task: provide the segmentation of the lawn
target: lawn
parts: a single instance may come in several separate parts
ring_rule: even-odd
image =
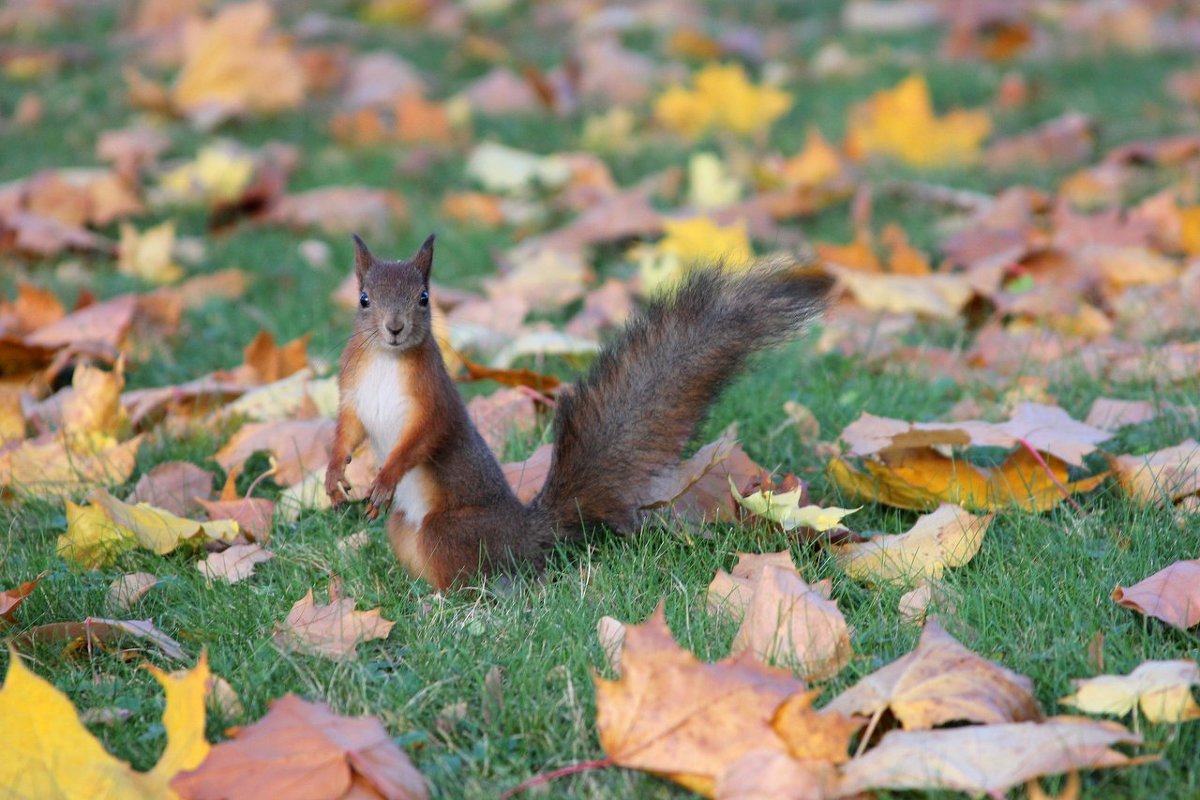
[[[191,665],[202,651],[242,700],[243,714],[210,713],[205,727],[210,742],[265,715],[270,701],[291,692],[347,715],[376,715],[441,798],[490,798],[540,773],[601,757],[592,675],[609,672],[595,631],[601,616],[640,623],[662,602],[677,642],[706,661],[727,656],[738,624],[705,611],[707,584],[741,552],[789,550],[805,579],[832,578],[832,594],[852,631],[854,659],[822,688],[821,703],[914,648],[921,631],[896,611],[904,588],[852,581],[823,546],[806,544],[763,520],[701,527],[657,523],[628,538],[597,530],[584,545],[556,551],[544,573],[439,593],[407,577],[390,552],[381,522],[368,522],[357,505],[276,521],[269,542],[276,557],[233,586],[205,579],[187,548],[164,555],[134,549],[98,570],[75,569],[55,551],[68,519],[62,498],[11,493],[1,512],[0,590],[46,574],[2,634],[15,636],[46,623],[112,616],[108,586],[122,573],[151,572],[160,582],[126,616],[150,620],[188,653],[182,664],[142,647],[65,652],[61,641],[21,648],[26,663],[82,709],[128,710],[123,723],[87,725],[109,751],[141,771],[153,767],[165,745],[162,691],[142,662],[173,669]],[[994,142],[1072,110],[1095,123],[1091,155],[1081,163],[1050,162],[997,171],[978,163],[919,167],[880,157],[856,166],[855,187],[874,186],[870,225],[877,232],[893,222],[934,262],[947,235],[947,209],[887,185],[937,185],[991,196],[1017,184],[1059,193],[1065,178],[1121,144],[1197,132],[1197,113],[1167,92],[1168,76],[1195,63],[1194,49],[1042,39],[1058,22],[1035,20],[1036,43],[1003,61],[945,57],[946,24],[891,33],[847,29],[841,3],[695,3],[699,29],[715,36],[744,28],[757,36],[743,55],[754,80],[773,73],[793,101],[785,115],[743,141],[718,131],[690,141],[653,123],[653,98],[709,61],[673,51],[669,23],[631,25],[620,37],[626,47],[671,67],[648,98],[630,104],[639,126],[625,146],[598,151],[617,185],[625,188],[698,152],[721,153],[726,161],[800,151],[814,125],[832,144],[843,142],[851,107],[917,71],[925,75],[938,109],[988,107]],[[449,142],[350,144],[330,132],[340,93],[311,93],[298,108],[239,116],[212,130],[131,107],[122,70],[147,58],[129,32],[140,3],[47,3],[63,10],[42,24],[14,22],[0,56],[0,183],[23,180],[43,170],[99,166],[95,142],[106,131],[147,120],[169,137],[161,162],[185,161],[218,138],[256,149],[277,141],[296,148],[288,193],[341,184],[393,190],[407,202],[406,217],[368,239],[380,257],[407,258],[430,232],[438,233],[435,279],[442,286],[479,292],[502,254],[529,237],[568,223],[572,214],[538,196],[530,204],[550,212],[490,226],[451,218],[442,202],[449,193],[480,189],[465,167],[473,146],[489,140],[541,155],[584,150],[586,123],[607,106],[473,114]],[[1112,481],[1041,514],[1002,509],[970,564],[946,571],[942,625],[972,651],[1030,678],[1046,715],[1070,713],[1071,679],[1128,672],[1145,661],[1200,658],[1197,636],[1118,606],[1108,595],[1182,559],[1200,558],[1200,516],[1134,500]],[[946,421],[958,403],[974,399],[993,419],[1022,390],[1053,401],[1081,420],[1097,397],[1156,400],[1177,410],[1120,430],[1101,447],[1108,454],[1145,454],[1200,436],[1200,371],[1164,381],[1047,368],[1034,359],[1013,373],[950,368],[918,354],[944,347],[961,367],[980,327],[966,312],[956,320],[921,319],[902,334],[905,349],[879,359],[821,343],[833,323],[762,357],[720,400],[695,438],[700,446],[734,423],[752,460],[778,475],[795,472],[820,505],[856,506],[825,473],[829,443],[863,412],[910,421]],[[332,375],[354,319],[331,295],[352,269],[351,237],[314,227],[301,230],[239,216],[215,230],[208,207],[154,206],[134,221],[138,230],[168,219],[199,254],[182,261],[189,277],[237,267],[249,276],[244,294],[187,307],[177,333],[128,355],[127,389],[173,386],[242,363],[242,349],[263,329],[282,342],[309,335],[308,357],[318,375]],[[430,20],[405,22],[401,11],[456,3],[279,2],[277,26],[307,47],[326,46],[348,57],[376,50],[400,55],[420,72],[429,98],[447,101],[499,63],[550,71],[570,54],[571,3],[462,3],[504,10],[472,12],[442,32]],[[1084,773],[1082,796],[1092,798],[1200,798],[1200,724],[1139,724],[1152,764]],[[396,623],[388,638],[361,643],[353,659],[332,660],[279,648],[273,634],[294,603],[312,588],[322,600],[331,589]],[[154,283],[118,271],[114,258],[98,254],[18,252],[0,239],[0,278],[9,299],[22,281],[50,290],[70,309],[78,297],[152,292]],[[214,456],[241,423],[236,419],[177,432],[150,428],[128,481],[110,489],[121,498],[155,465],[182,459],[226,477]],[[649,773],[609,766],[556,780],[542,797],[689,797],[689,791]],[[846,243],[854,236],[854,201],[845,194],[807,213],[783,219],[770,239],[754,239],[759,254],[796,241]],[[1195,156],[1122,186],[1122,208],[1178,183],[1182,197],[1197,190]],[[597,278],[632,279],[639,269],[625,238],[588,249]],[[900,533],[919,515],[869,501],[846,522],[854,531]],[[510,435],[503,455],[520,461],[550,437],[545,415],[534,429]],[[787,400],[806,405],[821,427],[816,439],[782,423]],[[862,67],[826,76],[813,66],[834,42]],[[569,379],[581,373],[580,360],[550,356],[518,362]],[[996,92],[1015,73],[1029,88],[1024,103],[997,107]],[[59,63],[26,69],[16,50],[70,54]],[[1137,345],[1151,349],[1197,338],[1195,326]],[[532,315],[560,329],[583,304]],[[242,492],[268,465],[260,453],[236,481]],[[365,527],[371,539],[358,550],[341,542]],[[1092,453],[1079,474],[1106,470],[1104,457]],[[462,383],[469,397],[492,392],[494,383]],[[285,488],[266,480],[258,493],[276,500]],[[37,101],[37,119],[21,122],[17,110]],[[1103,670],[1088,650],[1102,635]],[[117,240],[117,222],[92,227]],[[880,797],[952,795],[921,791]]]

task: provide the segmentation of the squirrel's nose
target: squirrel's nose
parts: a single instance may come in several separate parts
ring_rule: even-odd
[[[387,331],[393,336],[397,336],[403,332],[405,326],[403,322],[399,322],[396,328],[391,324],[386,325]]]

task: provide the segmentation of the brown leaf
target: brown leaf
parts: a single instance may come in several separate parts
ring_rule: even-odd
[[[522,386],[530,388],[537,392],[546,393],[551,392],[561,385],[561,381],[554,376],[525,369],[499,369],[476,363],[463,357],[462,362],[468,376],[459,380],[493,380],[505,386],[516,388]]]
[[[536,413],[533,401],[529,394],[518,389],[500,389],[488,396],[475,396],[467,405],[467,411],[473,423],[493,453],[502,454],[510,436],[525,434],[533,430],[537,421]]]
[[[347,659],[357,657],[356,647],[360,642],[387,637],[394,623],[382,618],[380,609],[362,612],[354,609],[355,601],[351,598],[335,599],[328,605],[316,605],[311,588],[304,598],[296,602],[275,635],[276,642],[286,649],[308,652],[334,659]]]
[[[1084,456],[1093,451],[1096,444],[1111,438],[1111,434],[1074,420],[1062,408],[1034,403],[1021,403],[1009,421],[1002,423],[971,421],[952,423],[913,423],[871,415],[865,412],[842,432],[841,439],[849,445],[849,454],[856,456],[871,455],[895,448],[926,447],[938,445],[1015,447],[1022,438],[1038,451],[1050,454],[1072,465],[1080,466]]]
[[[641,490],[638,501],[641,512],[668,512],[679,520],[698,525],[715,522],[730,522],[738,519],[738,506],[729,489],[730,481],[735,485],[743,485],[763,472],[762,468],[752,461],[736,440],[736,428],[730,427],[717,440],[706,445],[673,469],[663,471],[655,480]]]
[[[126,502],[133,504],[144,503],[166,510],[178,516],[189,517],[196,515],[202,509],[199,500],[212,496],[214,477],[212,473],[189,462],[173,461],[160,464],[141,477]]]
[[[310,703],[290,694],[271,702],[268,713],[254,724],[237,729],[230,740],[215,745],[203,763],[195,770],[177,775],[170,787],[186,800],[256,800],[272,797],[330,797],[382,797],[391,800],[426,800],[429,791],[423,778],[376,717],[351,718],[335,715],[325,703]]]
[[[981,657],[967,649],[945,631],[935,619],[929,619],[916,649],[864,678],[832,700],[824,710],[850,714],[876,715],[889,708],[906,730],[923,729],[958,721],[992,724],[1042,719],[1042,714],[1032,694],[1032,683],[1029,679]]]
[[[738,562],[729,574],[719,569],[707,590],[706,601],[708,609],[712,612],[724,610],[740,619],[749,607],[753,596],[754,588],[761,577],[762,571],[769,566],[777,567],[788,570],[798,571],[788,550],[764,554],[738,553]]]
[[[183,660],[186,656],[179,643],[156,628],[150,620],[119,620],[90,617],[80,622],[58,622],[36,626],[9,640],[17,648],[37,642],[65,643],[69,649],[90,648],[95,644],[103,646],[113,646],[122,639],[129,638],[143,639],[156,648],[167,658]]]
[[[407,204],[401,195],[389,190],[352,186],[328,186],[296,194],[284,196],[260,217],[260,221],[300,228],[316,228],[333,235],[342,235],[356,232],[369,238],[386,238],[408,215]]]
[[[334,421],[326,419],[309,420],[288,420],[244,425],[214,457],[218,464],[227,471],[240,466],[257,451],[268,451],[276,458],[279,468],[274,480],[281,485],[289,486],[300,482],[306,474],[327,465],[334,435]]]
[[[253,341],[243,349],[245,365],[252,370],[258,382],[264,384],[275,382],[291,375],[308,366],[307,345],[311,335],[304,335],[282,346],[277,346],[273,336],[265,330],[260,330]]]
[[[1130,401],[1101,397],[1094,400],[1085,420],[1085,424],[1108,431],[1115,431],[1124,426],[1140,424],[1152,420],[1159,415],[1159,405],[1149,401]]]
[[[840,796],[836,791],[837,775],[835,767],[828,762],[798,760],[775,750],[756,750],[747,753],[732,763],[718,776],[713,789],[713,797],[717,800],[825,800]]]
[[[836,605],[811,588],[794,569],[766,566],[759,572],[742,623],[732,645],[733,654],[749,651],[766,662],[780,662],[795,666],[806,680],[823,680],[835,676],[849,661],[852,654],[849,631],[843,615]]]
[[[1130,763],[1130,758],[1110,748],[1117,743],[1139,744],[1142,738],[1116,723],[1092,721],[1075,717],[1057,717],[1045,721],[973,726],[931,731],[891,731],[874,749],[844,765],[840,791],[847,794],[872,789],[949,789],[975,794],[1003,795],[1011,788],[1035,777],[1081,769],[1121,766]]]
[[[1190,438],[1178,445],[1138,456],[1124,455],[1109,459],[1119,485],[1129,495],[1140,501],[1154,503],[1169,503],[1200,491],[1200,442]]]
[[[259,544],[236,544],[219,553],[214,553],[196,564],[198,570],[211,581],[220,578],[231,585],[251,576],[256,565],[274,559],[275,553],[263,549]]]
[[[1095,125],[1092,119],[1077,112],[1071,112],[1048,121],[1027,133],[997,140],[990,145],[984,155],[984,164],[989,170],[1006,171],[1021,169],[1054,167],[1059,168],[1082,162],[1091,156],[1095,141]]]
[[[142,597],[146,595],[159,581],[157,577],[151,574],[142,572],[135,572],[122,575],[110,584],[107,600],[110,607],[123,611],[128,609]]]
[[[9,623],[15,623],[15,612],[23,602],[34,590],[47,573],[43,572],[31,580],[23,583],[12,589],[0,591],[0,618]]]
[[[776,732],[784,739],[793,758],[803,761],[817,761],[840,765],[850,760],[849,748],[851,739],[866,722],[864,718],[848,717],[834,711],[812,709],[812,702],[821,693],[817,690],[797,694],[788,699],[777,711],[772,724]]]
[[[1187,561],[1178,561],[1134,585],[1127,588],[1119,586],[1112,592],[1112,597],[1117,603],[1146,615],[1155,617],[1181,629],[1186,630],[1200,623],[1200,559]]]
[[[595,677],[599,737],[604,750],[618,765],[660,773],[694,790],[711,795],[715,781],[734,761],[754,750],[784,751],[785,745],[770,726],[776,711],[786,698],[806,688],[787,671],[763,666],[747,654],[714,663],[703,663],[675,643],[667,627],[662,605],[646,623],[627,626],[619,679],[613,681]]]
[[[553,453],[553,445],[545,444],[538,447],[525,461],[502,463],[502,471],[513,492],[522,503],[529,503],[541,489],[549,472]]]
[[[237,523],[241,531],[260,544],[266,543],[270,538],[275,508],[275,503],[269,499],[248,497],[234,500],[196,500],[212,520],[231,519]]]

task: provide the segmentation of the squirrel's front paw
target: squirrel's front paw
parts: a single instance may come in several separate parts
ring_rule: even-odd
[[[374,519],[391,504],[398,481],[381,473],[372,484],[367,497],[367,515],[369,519]]]
[[[345,470],[349,459],[344,460],[335,458],[328,466],[325,478],[325,490],[332,503],[336,507],[347,501],[351,486],[345,477]]]

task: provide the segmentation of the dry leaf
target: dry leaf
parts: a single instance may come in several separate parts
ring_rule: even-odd
[[[812,708],[813,701],[820,694],[819,690],[795,694],[779,708],[772,723],[773,728],[785,741],[792,757],[801,761],[817,761],[833,764],[841,764],[850,760],[849,748],[851,739],[866,722],[863,718],[849,717],[828,709],[819,711]]]
[[[827,800],[836,796],[837,773],[832,764],[819,761],[801,761],[774,750],[756,750],[747,753],[735,761],[717,778],[713,788],[713,797],[717,800]]]
[[[1195,661],[1186,660],[1144,662],[1127,675],[1102,675],[1094,678],[1071,681],[1076,693],[1059,700],[1090,714],[1110,714],[1123,717],[1139,705],[1147,720],[1153,723],[1162,722],[1177,723],[1200,718],[1200,707],[1193,697],[1191,687],[1200,684],[1200,668]]]
[[[692,456],[679,464],[675,469],[665,470],[653,481],[642,489],[638,500],[640,510],[644,513],[669,512],[675,519],[697,525],[715,522],[730,522],[737,519],[737,506],[730,487],[739,483],[745,483],[761,474],[761,468],[753,462],[737,442],[735,428],[731,425],[717,440],[702,447]]]
[[[255,565],[274,559],[275,553],[265,550],[258,544],[240,545],[236,544],[219,553],[214,553],[196,564],[197,569],[211,581],[219,578],[230,584],[238,582],[252,575]]]
[[[15,612],[23,602],[34,590],[47,573],[43,572],[33,579],[20,584],[14,588],[0,591],[0,619],[8,623],[15,623]]]
[[[1109,459],[1118,483],[1127,494],[1141,501],[1168,503],[1200,492],[1200,443],[1192,438],[1180,444],[1140,456],[1124,455]]]
[[[596,722],[602,747],[618,765],[662,774],[694,790],[711,795],[716,779],[744,754],[757,750],[784,751],[785,745],[770,726],[776,711],[786,698],[805,689],[788,671],[763,666],[747,654],[710,664],[701,662],[676,644],[666,626],[662,605],[646,623],[628,626],[621,658],[621,678],[611,681],[595,676],[597,711]]]
[[[237,729],[230,740],[215,745],[200,767],[176,777],[170,787],[185,800],[253,800],[257,798],[295,796],[300,786],[305,797],[382,797],[391,800],[425,800],[429,794],[424,780],[376,717],[339,717],[325,703],[310,703],[290,694],[271,702],[268,713],[257,722]]]
[[[781,662],[795,665],[806,680],[824,680],[835,676],[849,661],[852,655],[849,631],[844,618],[836,604],[809,587],[794,569],[766,565],[758,574],[739,630],[732,645],[732,653],[751,652],[766,662]]]
[[[859,714],[878,715],[888,708],[906,730],[924,729],[953,722],[974,722],[988,725],[1041,720],[1042,714],[1032,694],[1032,681],[973,653],[942,629],[936,619],[926,622],[919,644],[913,651],[867,676],[832,700],[824,709],[848,715]]]
[[[87,731],[69,700],[49,682],[29,671],[20,657],[12,653],[4,685],[0,692],[0,717],[7,723],[0,728],[0,746],[6,755],[0,762],[0,793],[6,797],[81,800],[104,797],[152,800],[169,796],[168,784],[177,772],[196,767],[206,756],[209,747],[204,738],[204,695],[209,672],[206,657],[202,655],[196,667],[178,679],[149,668],[165,690],[166,702],[162,720],[168,743],[155,768],[147,773],[134,772],[130,766],[108,754],[98,740]]]
[[[1076,770],[1121,766],[1130,763],[1130,759],[1111,747],[1116,744],[1140,744],[1141,738],[1115,723],[1094,721],[1073,717],[1057,717],[1044,721],[974,726],[932,731],[891,731],[872,750],[848,763],[843,770],[840,791],[847,795],[872,789],[949,789],[975,794],[1003,795],[1011,788],[1037,777]]]
[[[408,217],[407,203],[401,195],[393,191],[355,186],[328,186],[296,194],[283,196],[259,220],[304,229],[315,228],[333,235],[342,235],[356,232],[369,238],[385,238]]]
[[[743,135],[765,132],[771,124],[789,111],[793,102],[789,94],[772,86],[751,84],[741,64],[722,65],[713,63],[706,66],[693,76],[694,90],[676,86],[668,88],[655,102],[654,111],[656,119],[666,127],[688,138],[694,138],[711,129],[724,130]]]
[[[167,658],[183,660],[186,656],[179,643],[156,628],[150,620],[120,620],[89,617],[80,622],[57,622],[36,626],[9,640],[16,647],[37,642],[64,643],[68,649],[84,648],[90,652],[93,645],[108,646],[127,638],[142,639],[157,648]]]
[[[903,534],[893,535],[880,534],[868,541],[832,545],[835,558],[848,575],[858,580],[899,583],[911,586],[932,578],[940,578],[945,568],[960,566],[969,562],[978,551],[994,515],[975,516],[956,506],[942,505],[935,511],[919,518],[910,530]]]
[[[152,574],[141,572],[123,574],[110,584],[107,600],[108,605],[112,608],[121,611],[127,610],[135,603],[149,592],[159,581],[157,577]]]
[[[308,652],[334,659],[349,659],[357,656],[356,646],[361,642],[387,637],[394,623],[383,618],[379,609],[362,612],[354,609],[355,601],[351,598],[334,599],[329,605],[316,605],[311,588],[305,597],[295,603],[284,621],[276,631],[275,641],[286,649]]]
[[[1155,617],[1181,629],[1186,630],[1200,623],[1200,559],[1188,561],[1182,560],[1174,563],[1136,584],[1126,588],[1119,586],[1112,592],[1112,597],[1117,603],[1146,615]]]
[[[256,452],[265,451],[270,453],[278,465],[278,471],[274,477],[277,483],[284,486],[296,485],[308,474],[327,465],[334,434],[334,421],[327,419],[287,420],[244,425],[215,456],[217,463],[227,472],[239,467]]]
[[[127,502],[135,504],[146,503],[180,516],[191,516],[202,509],[196,498],[208,499],[212,494],[214,477],[212,473],[190,462],[172,461],[159,464],[140,478]]]
[[[836,507],[822,507],[810,504],[800,505],[808,496],[807,487],[785,492],[777,492],[760,490],[750,493],[744,497],[739,493],[731,476],[729,483],[731,491],[738,504],[753,514],[779,524],[785,532],[801,527],[811,528],[816,531],[823,532],[843,527],[841,522],[844,517],[861,509],[847,509]]]

